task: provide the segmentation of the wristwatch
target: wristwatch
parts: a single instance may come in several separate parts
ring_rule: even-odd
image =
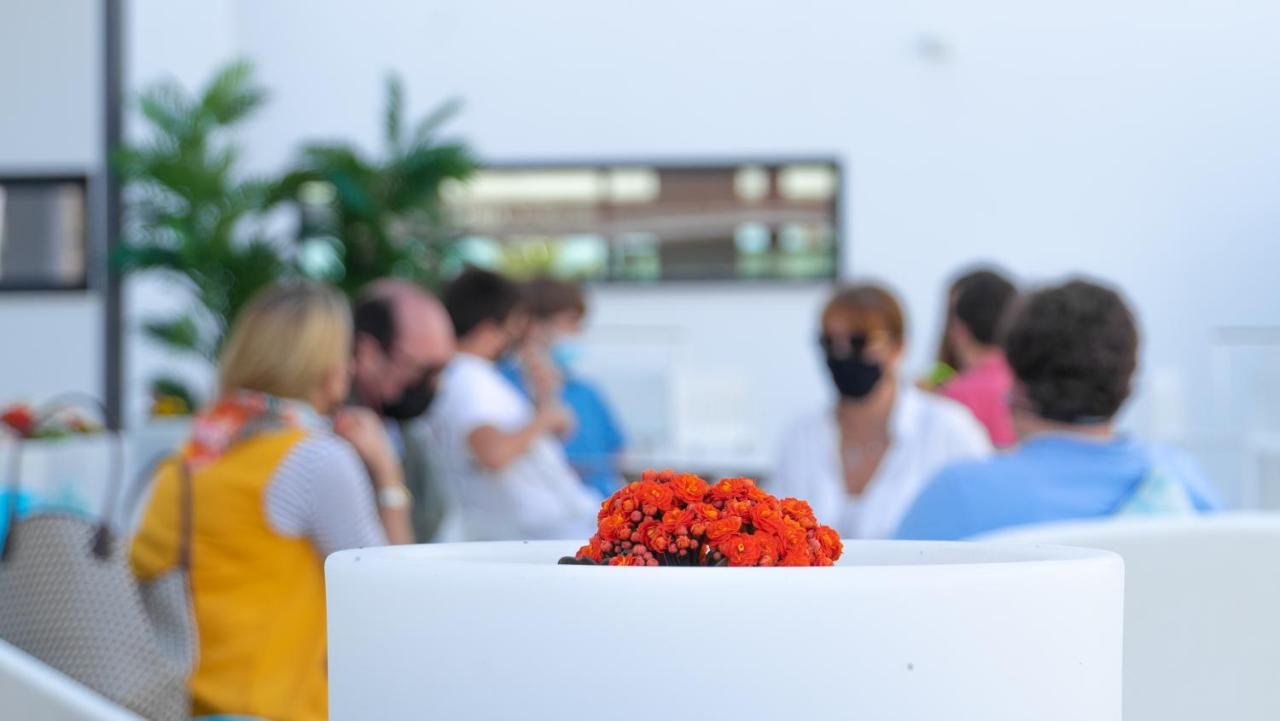
[[[377,488],[377,506],[384,509],[397,510],[406,508],[412,503],[412,496],[408,489],[403,484],[400,484]]]

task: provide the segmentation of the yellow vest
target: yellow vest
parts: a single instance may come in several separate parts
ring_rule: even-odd
[[[215,462],[192,475],[193,511],[190,582],[199,642],[199,659],[191,680],[193,715],[246,714],[276,721],[324,721],[328,714],[323,559],[308,539],[282,536],[272,529],[266,514],[266,489],[276,470],[291,449],[307,435],[305,431],[293,429],[262,434],[233,447]],[[177,563],[180,522],[180,466],[171,459],[157,473],[154,491],[132,546],[131,563],[143,581],[165,573]]]

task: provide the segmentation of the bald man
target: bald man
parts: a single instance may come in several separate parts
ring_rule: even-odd
[[[375,411],[384,418],[401,451],[407,486],[413,495],[412,517],[416,539],[420,542],[435,540],[445,513],[445,497],[438,483],[433,483],[424,445],[412,428],[412,422],[426,412],[433,398],[440,373],[454,355],[456,342],[452,323],[441,302],[415,283],[398,279],[384,279],[371,284],[358,299],[354,307],[355,333],[352,392],[354,402]]]

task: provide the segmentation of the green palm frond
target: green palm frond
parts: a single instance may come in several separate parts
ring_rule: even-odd
[[[450,120],[460,113],[462,106],[462,101],[457,98],[451,98],[443,103],[421,120],[415,128],[412,138],[412,143],[416,146],[430,143],[438,130]]]
[[[383,116],[385,156],[369,159],[350,144],[313,144],[302,149],[297,170],[284,178],[271,192],[274,199],[290,198],[300,209],[299,242],[334,238],[339,244],[335,252],[343,268],[329,277],[339,278],[342,288],[353,295],[369,282],[383,276],[396,275],[434,286],[440,282],[440,261],[445,255],[436,247],[447,242],[450,229],[439,191],[447,180],[466,180],[474,170],[475,160],[465,144],[438,142],[438,130],[459,111],[460,103],[454,99],[443,104],[415,123],[413,132],[405,138],[404,91],[401,81],[393,76],[387,79],[387,98]],[[331,198],[323,208],[304,196],[315,182],[327,187]]]
[[[399,152],[402,142],[403,84],[398,76],[393,74],[388,76],[386,83],[388,100],[384,115],[384,137],[388,152],[393,154]]]
[[[138,102],[138,107],[144,118],[154,126],[161,133],[160,137],[170,140],[187,136],[194,130],[193,125],[195,114],[189,100],[179,86],[172,82],[162,82],[142,93]]]
[[[242,237],[260,213],[271,205],[276,179],[245,177],[239,172],[239,153],[229,139],[230,130],[265,102],[266,92],[253,79],[251,64],[236,61],[219,71],[198,95],[189,95],[174,83],[164,81],[142,92],[137,106],[152,131],[147,141],[113,150],[111,168],[126,182],[127,237],[110,260],[121,272],[164,271],[182,279],[196,301],[192,311],[184,316],[149,320],[144,327],[145,334],[172,349],[214,359],[226,330],[249,298],[262,287],[292,270],[277,247],[257,239]]]
[[[221,70],[207,86],[200,103],[201,109],[218,125],[224,126],[233,124],[245,118],[264,103],[267,98],[266,90],[252,82],[253,69],[251,63],[242,60],[231,64]]]
[[[172,349],[187,351],[203,354],[205,350],[205,342],[202,338],[199,327],[192,317],[184,315],[165,320],[148,320],[143,325],[143,332],[149,337]]]

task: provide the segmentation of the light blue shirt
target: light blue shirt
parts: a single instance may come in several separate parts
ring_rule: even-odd
[[[1101,441],[1063,434],[1034,435],[1007,453],[984,460],[955,464],[939,472],[915,501],[897,530],[896,537],[903,539],[956,540],[1011,526],[1106,517],[1115,514],[1154,471],[1184,488],[1197,512],[1221,508],[1221,502],[1192,459],[1176,449],[1145,444],[1128,438]]]

